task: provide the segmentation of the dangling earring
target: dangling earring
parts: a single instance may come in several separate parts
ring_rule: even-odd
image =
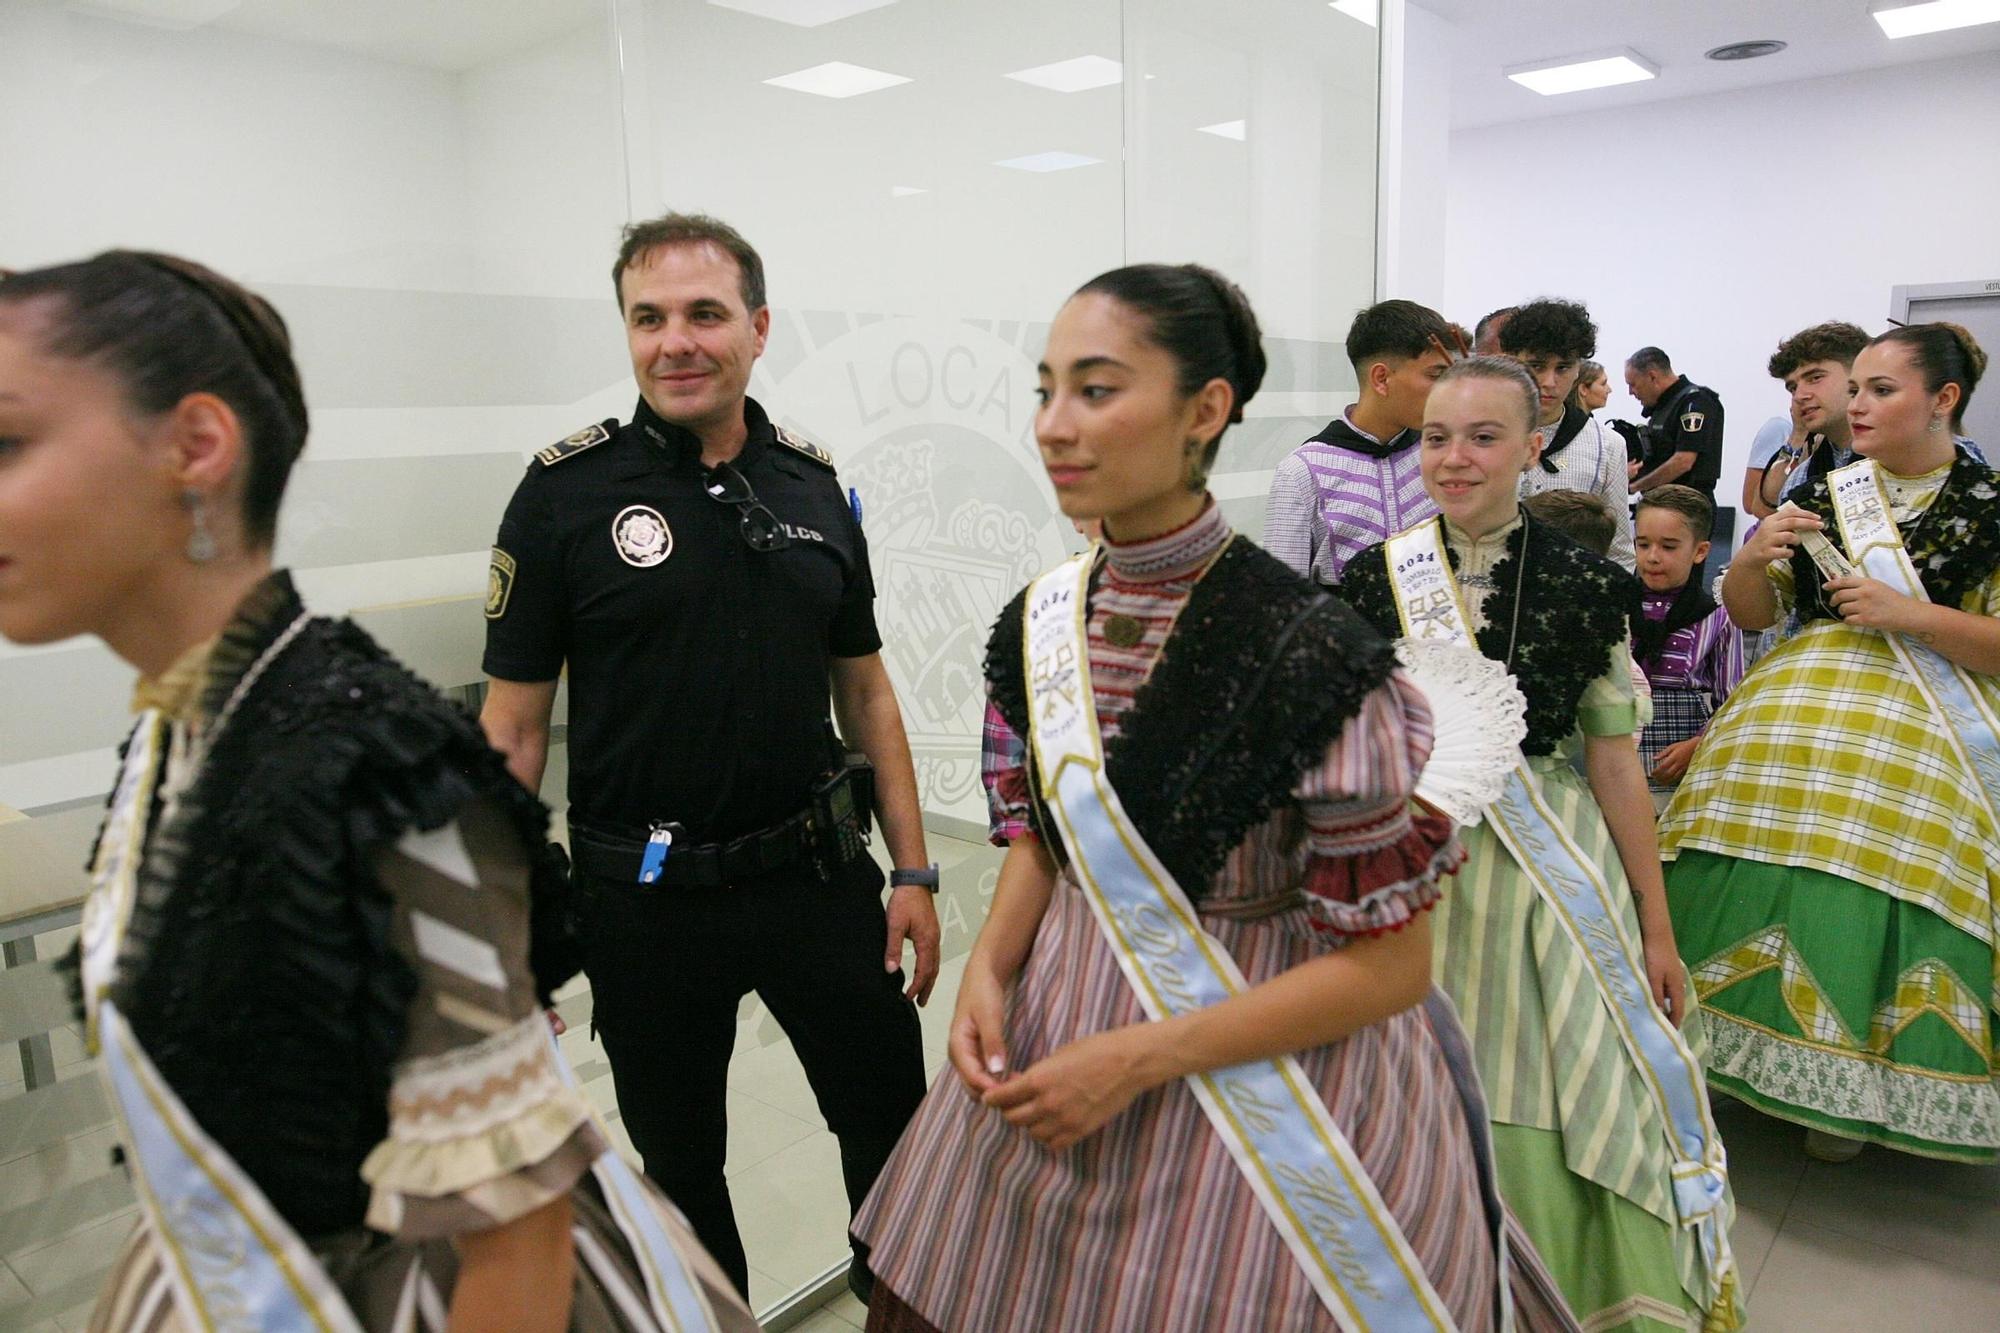
[[[1930,431],[1935,432],[1942,431],[1944,423],[1941,417],[1934,416],[1929,427]]]
[[[185,549],[186,556],[192,563],[205,564],[214,561],[219,553],[218,543],[208,525],[206,499],[197,489],[189,488],[182,493],[182,501],[190,516],[192,527]]]

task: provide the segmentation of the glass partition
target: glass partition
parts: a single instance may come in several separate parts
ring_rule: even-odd
[[[944,885],[945,973],[924,1017],[926,1059],[936,1072],[959,972],[996,879],[978,773],[982,647],[996,611],[1030,576],[1081,542],[1056,509],[1033,447],[1034,373],[1051,315],[1075,285],[1127,259],[1201,260],[1242,282],[1264,319],[1272,371],[1223,451],[1213,485],[1239,529],[1258,536],[1271,467],[1340,408],[1353,384],[1339,340],[1372,289],[1375,208],[1376,30],[1320,0],[1017,0],[449,0],[12,0],[0,16],[0,265],[28,267],[119,245],[184,251],[268,293],[294,327],[314,417],[313,438],[281,517],[281,551],[317,610],[351,614],[426,677],[447,689],[477,685],[487,545],[528,454],[587,423],[629,413],[635,397],[608,276],[621,224],[671,208],[708,211],[738,224],[765,255],[773,331],[751,389],[774,418],[829,447],[860,500],[875,566],[885,658],[902,701]],[[81,896],[80,865],[123,729],[131,673],[95,644],[0,650],[0,936],[9,940],[0,1006],[25,1076],[0,1086],[0,1135],[36,1215],[4,1257],[22,1290],[0,1289],[0,1321],[68,1318],[87,1305],[133,1214],[130,1188],[104,1158],[104,1110],[46,969]],[[760,1309],[773,1309],[846,1259],[838,1154],[779,1026],[753,997],[744,1004],[731,1076],[729,1169]],[[564,994],[568,1051],[621,1140],[608,1066],[589,1036],[587,986]],[[545,792],[560,805],[565,762],[558,746]]]

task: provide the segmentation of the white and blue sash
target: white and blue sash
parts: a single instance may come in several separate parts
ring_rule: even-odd
[[[1970,780],[1973,793],[1983,806],[1992,829],[2000,830],[2000,722],[1987,698],[1965,670],[1919,640],[1900,633],[1883,634],[1913,684],[1942,723],[1945,735]],[[1876,462],[1863,458],[1830,474],[1830,491],[1843,542],[1849,555],[1865,574],[1923,603],[1930,600],[1890,513]]]
[[[1112,951],[1148,1014],[1156,1021],[1213,1005],[1249,988],[1228,951],[1201,927],[1191,902],[1142,839],[1104,775],[1104,749],[1093,699],[1084,620],[1092,558],[1086,553],[1040,576],[1027,592],[1025,650],[1033,744],[1044,798],[1058,822],[1072,870]],[[1345,1333],[1455,1329],[1455,1324],[1406,1238],[1296,1059],[1288,1056],[1190,1076],[1185,1080],[1324,1305]]]
[[[82,919],[81,966],[87,1034],[110,1089],[138,1196],[163,1250],[178,1310],[190,1328],[231,1333],[361,1333],[363,1328],[321,1263],[236,1162],[206,1134],[155,1067],[109,995],[137,891],[138,872],[170,730],[159,711],[143,713],[134,731],[93,863],[94,886]],[[653,1315],[669,1333],[705,1333],[717,1326],[709,1306],[648,1202],[637,1174],[609,1149],[592,1168],[644,1275]],[[574,1075],[558,1049],[553,1055],[565,1081],[574,1088]]]
[[[1549,809],[1538,778],[1523,758],[1486,814],[1487,821],[1585,958],[1616,1029],[1672,1134],[1674,1198],[1681,1225],[1696,1229],[1712,1296],[1720,1293],[1734,1263],[1722,1212],[1727,1182],[1725,1151],[1710,1114],[1701,1067],[1673,1024],[1654,1002],[1637,941],[1630,937],[1606,879]],[[1391,537],[1384,551],[1404,631],[1411,638],[1439,640],[1478,650],[1444,542],[1440,518]]]

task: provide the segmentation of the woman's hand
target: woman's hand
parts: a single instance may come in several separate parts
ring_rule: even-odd
[[[1664,784],[1677,784],[1685,774],[1699,742],[1699,736],[1685,740],[1663,748],[1656,757],[1649,776]]]
[[[976,953],[968,962],[961,980],[948,1041],[948,1057],[970,1096],[980,1099],[998,1085],[1006,1070],[1004,1031],[1005,989]]]
[[[1760,572],[1780,560],[1789,560],[1799,545],[1799,533],[1823,530],[1824,524],[1820,519],[1804,510],[1782,509],[1760,521],[1755,531],[1736,554],[1731,564],[1741,562]]]
[[[1065,1045],[1016,1076],[1003,1081],[985,1093],[982,1101],[1053,1150],[1066,1149],[1098,1130],[1151,1085],[1142,1073],[1147,1029],[1154,1025],[1141,1023],[1096,1034]]]
[[[1686,970],[1670,938],[1663,942],[1649,936],[1644,945],[1644,957],[1650,992],[1655,1002],[1670,1018],[1677,1028],[1683,1026],[1686,1014]]]
[[[1845,623],[1859,627],[1898,632],[1909,629],[1912,611],[1920,605],[1914,598],[1893,589],[1883,582],[1855,574],[1828,581],[1823,586],[1828,595],[1828,604]]]

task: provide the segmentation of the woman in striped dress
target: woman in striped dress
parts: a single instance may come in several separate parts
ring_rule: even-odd
[[[1943,1159],[1988,1163],[2000,1155],[2000,1098],[1993,1033],[2000,842],[1990,798],[1887,635],[1900,634],[1959,668],[1965,686],[2000,708],[2000,477],[1952,438],[1985,361],[1980,348],[1956,326],[1933,324],[1896,329],[1876,339],[1855,358],[1850,416],[1857,455],[1873,462],[1880,503],[1899,531],[1928,600],[1915,599],[1871,578],[1827,579],[1803,544],[1842,540],[1830,484],[1873,483],[1846,470],[1817,478],[1793,497],[1800,507],[1768,517],[1730,565],[1722,595],[1735,622],[1755,631],[1795,611],[1803,628],[1762,661],[1717,714],[1661,826],[1675,929],[1711,1024],[1713,1085],[1808,1130],[1807,1151],[1826,1160],[1846,1160],[1870,1142]]]
[[[1625,1044],[1626,1018],[1597,978],[1601,970],[1497,832],[1492,816],[1463,833],[1469,859],[1437,913],[1435,967],[1469,1031],[1490,1108],[1502,1192],[1546,1257],[1572,1307],[1591,1333],[1733,1329],[1740,1321],[1734,1273],[1689,1224],[1676,1188],[1676,1169],[1693,1156],[1654,1095],[1655,1075]],[[1476,357],[1450,368],[1430,395],[1422,444],[1425,481],[1441,507],[1442,538],[1475,640],[1484,655],[1506,663],[1527,700],[1528,733],[1522,748],[1554,820],[1602,877],[1620,921],[1619,933],[1644,953],[1628,960],[1630,976],[1697,1042],[1661,884],[1650,802],[1634,744],[1636,712],[1627,615],[1639,597],[1633,576],[1522,512],[1517,479],[1538,457],[1536,383],[1511,359]],[[1340,591],[1379,631],[1403,634],[1398,592],[1382,545],[1350,561]],[[1722,1190],[1714,1223],[1725,1235],[1731,1207]],[[1698,1068],[1689,1057],[1682,1072],[1699,1098]],[[1587,781],[1572,765],[1580,750]]]
[[[1220,436],[1264,373],[1255,318],[1235,287],[1203,268],[1147,265],[1103,275],[1065,304],[1050,332],[1036,431],[1063,512],[1106,520],[1081,623],[1092,689],[1082,695],[1109,745],[1103,770],[1139,832],[1195,903],[1200,923],[1249,984],[1222,1002],[1151,1022],[1089,904],[1028,752],[1030,683],[1023,659],[1022,598],[1002,613],[990,651],[986,766],[997,840],[1009,847],[991,912],[965,968],[951,1035],[950,1059],[855,1222],[878,1278],[868,1326],[879,1333],[1036,1329],[1136,1333],[1336,1328],[1334,1316],[1190,1090],[1190,1077],[1289,1054],[1360,1162],[1448,1314],[1448,1327],[1496,1330],[1505,1285],[1526,1329],[1574,1327],[1517,1228],[1508,1262],[1494,1236],[1512,1224],[1482,1181],[1480,1113],[1448,1009],[1429,1004],[1429,913],[1460,854],[1446,819],[1413,809],[1409,794],[1430,745],[1423,699],[1396,675],[1385,644],[1339,605],[1231,531],[1204,484]],[[1270,616],[1298,631],[1274,637]]]
[[[278,505],[308,429],[305,399],[284,323],[269,303],[201,265],[165,255],[117,251],[0,280],[0,636],[31,645],[92,633],[141,671],[132,730],[95,862],[76,965],[89,1043],[109,1087],[141,1213],[88,1324],[95,1333],[317,1328],[331,1332],[755,1330],[755,1320],[670,1204],[618,1161],[551,1036],[543,1003],[569,975],[556,874],[544,854],[548,811],[510,777],[475,725],[348,623],[308,615],[288,573],[271,566]]]

